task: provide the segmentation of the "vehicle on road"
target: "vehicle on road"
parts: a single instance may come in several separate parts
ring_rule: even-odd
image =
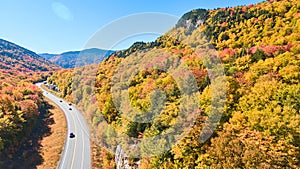
[[[69,103],[69,106],[73,105],[71,104],[73,103]]]
[[[35,84],[44,92],[42,94],[52,102],[57,103],[57,105],[63,112],[65,116],[66,120],[66,126],[68,131],[65,136],[66,138],[59,162],[57,167],[58,169],[83,168],[91,169],[90,142],[88,130],[88,127],[85,122],[84,119],[79,111],[77,111],[75,105],[69,105],[70,102],[52,94],[51,92],[46,90],[41,87],[42,83]],[[80,134],[84,132],[86,134]],[[1,164],[1,159],[0,162]]]
[[[72,138],[76,137],[74,136],[76,135],[72,132],[71,132],[69,137]]]

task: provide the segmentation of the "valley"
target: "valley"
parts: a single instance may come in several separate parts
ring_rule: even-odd
[[[129,48],[120,50],[108,50],[93,48],[80,51],[72,51],[59,54],[38,54],[8,41],[0,39],[0,168],[37,168],[42,165],[53,168],[56,161],[59,168],[130,168],[151,169],[180,168],[184,169],[219,168],[300,168],[300,10],[300,2],[296,0],[269,0],[254,4],[210,9],[192,9],[183,15],[171,29],[151,42],[134,42]],[[52,141],[58,144],[53,153],[51,147],[41,147],[43,140],[55,137],[65,137]],[[55,87],[56,91],[40,88],[43,82]],[[46,160],[54,154],[56,160]],[[55,124],[58,120],[67,122],[60,124]],[[56,128],[60,133],[53,132]]]

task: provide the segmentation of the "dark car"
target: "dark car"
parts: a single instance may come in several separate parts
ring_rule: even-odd
[[[72,108],[69,108],[69,110],[72,110]]]
[[[62,100],[59,101],[62,102]]]
[[[75,134],[71,132],[70,134],[70,138],[74,138],[75,136]]]
[[[69,103],[69,106],[73,105],[71,104],[73,103]]]

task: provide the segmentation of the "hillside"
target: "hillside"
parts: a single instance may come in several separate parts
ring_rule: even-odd
[[[2,39],[0,39],[0,69],[10,70],[14,70],[23,72],[36,71],[50,71],[59,69],[59,67],[51,62],[41,57],[35,53],[29,50],[19,46],[15,44]]]
[[[45,135],[49,134],[48,125],[50,121],[49,115],[47,109],[47,105],[43,98],[40,90],[32,83],[35,82],[44,80],[50,73],[52,71],[60,69],[59,67],[29,50],[4,40],[0,40],[0,125],[0,168],[33,168],[41,162],[42,160],[39,155],[40,141]]]
[[[129,156],[130,165],[139,160],[141,169],[160,168],[300,168],[300,162],[300,106],[300,6],[300,2],[296,0],[271,0],[251,5],[216,9],[212,10],[197,9],[185,14],[173,28],[154,42],[148,43],[137,42],[128,49],[116,52],[99,64],[95,85],[95,89],[91,87],[94,81],[86,76],[94,69],[88,67],[77,70],[68,70],[56,72],[47,81],[57,84],[65,97],[73,100],[80,105],[91,125],[95,137],[105,146],[120,142]],[[192,102],[197,102],[199,110],[192,111],[196,116],[188,134],[175,145],[173,141],[179,136],[177,132],[182,130],[179,126],[182,120],[192,118],[187,110],[195,110],[190,108],[186,99],[192,95]],[[101,168],[108,168],[114,166],[112,154],[99,145],[94,150],[95,157],[94,166]],[[176,67],[180,61],[184,62],[191,71],[192,75],[179,71],[177,75],[167,71]],[[185,93],[183,83],[192,85],[196,83],[199,94],[192,89]],[[130,152],[133,142],[140,143],[142,147],[134,152]],[[212,120],[208,128],[205,122],[211,117],[221,117],[219,123]],[[170,149],[161,154],[154,153],[166,147]],[[155,118],[147,122],[150,113],[155,113]],[[161,94],[157,89],[165,92],[165,99],[160,98]],[[165,101],[162,111],[156,107]],[[142,157],[134,158],[136,152],[142,153]],[[158,136],[157,142],[148,141]],[[186,81],[176,82],[181,78],[186,78]],[[130,97],[125,102],[121,102],[126,96]],[[140,118],[142,122],[132,121]],[[128,77],[129,81],[121,81]],[[170,56],[166,61],[164,56]],[[154,58],[160,54],[161,58]],[[72,89],[71,78],[74,83]],[[93,89],[97,94],[92,94]]]
[[[93,49],[88,49],[81,51],[75,51],[67,52],[60,54],[46,54],[48,53],[43,54],[39,54],[39,55],[52,62],[64,68],[72,68],[90,64],[97,64],[114,52],[115,51],[97,49],[95,48],[91,48]]]

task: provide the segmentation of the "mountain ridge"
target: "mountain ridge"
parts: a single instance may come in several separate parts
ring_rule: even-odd
[[[139,167],[144,169],[157,168],[299,168],[300,164],[300,121],[299,110],[300,76],[300,1],[294,0],[270,0],[253,5],[221,8],[213,10],[193,10],[184,15],[175,27],[155,41],[147,43],[139,42],[133,44],[130,48],[116,52],[99,64],[97,68],[89,67],[76,70],[68,70],[55,72],[47,81],[57,85],[65,98],[73,99],[77,104],[87,110],[87,118],[99,139],[104,144],[93,147],[94,159],[93,166],[110,167],[118,164],[111,163],[114,154],[102,146],[112,142],[116,143],[120,140],[114,138],[115,133],[123,133],[132,138],[141,139],[141,146],[142,158],[131,159],[130,164],[139,163]],[[175,124],[187,114],[181,113],[181,109],[189,109],[181,99],[185,96],[172,74],[162,71],[160,66],[167,70],[170,65],[176,65],[178,60],[185,62],[195,78],[199,92],[199,109],[193,125],[185,136],[168,150],[153,156],[149,155],[153,150],[157,151],[162,147],[167,147],[177,137],[160,137],[178,130]],[[150,123],[143,123],[131,120],[149,116],[148,112],[155,114],[152,110],[153,103],[157,106],[160,101],[165,103],[162,111]],[[136,152],[131,149],[132,142],[126,143],[129,139],[122,139],[122,148],[129,157],[134,156]],[[150,60],[150,56],[157,56],[163,50],[173,55],[164,64],[163,58]],[[218,123],[213,119],[210,123],[217,123],[216,129],[210,127],[206,128],[206,122],[217,114],[223,115]],[[226,84],[222,87],[217,81],[213,71],[224,70],[224,76],[220,73]],[[145,68],[132,75],[130,71],[134,72],[134,66],[138,67],[139,61],[150,61]],[[160,99],[154,95],[156,89],[164,91],[166,98]],[[89,80],[86,75],[97,69],[96,80]],[[209,64],[219,57],[221,64],[216,66]],[[114,133],[107,127],[107,123],[115,128]],[[129,97],[128,102],[120,102],[125,96]],[[147,140],[154,137],[158,138],[154,143]],[[207,60],[200,58],[198,55],[209,56]],[[180,73],[175,76],[188,77],[184,74]],[[212,134],[206,141],[201,139]],[[76,87],[72,89],[71,78]],[[131,158],[124,157],[121,163]],[[97,91],[94,97],[90,91]],[[120,96],[114,95],[112,91],[116,91]],[[128,81],[122,82],[127,77],[131,77]],[[125,63],[132,67],[124,67]],[[215,51],[208,55],[211,49]],[[90,86],[96,86],[94,90]],[[183,107],[179,107],[179,102]]]
[[[0,61],[1,63],[0,68],[2,69],[11,70],[15,70],[23,72],[34,71],[50,71],[59,69],[59,67],[53,63],[40,56],[34,52],[30,50],[20,46],[16,44],[3,39],[0,39]]]
[[[107,50],[95,48],[89,48],[91,49],[86,49],[79,51],[69,51],[59,54],[41,53],[40,56],[64,68],[72,68],[86,65],[91,64],[97,64],[107,57],[111,54],[115,52],[116,51],[111,50]]]

